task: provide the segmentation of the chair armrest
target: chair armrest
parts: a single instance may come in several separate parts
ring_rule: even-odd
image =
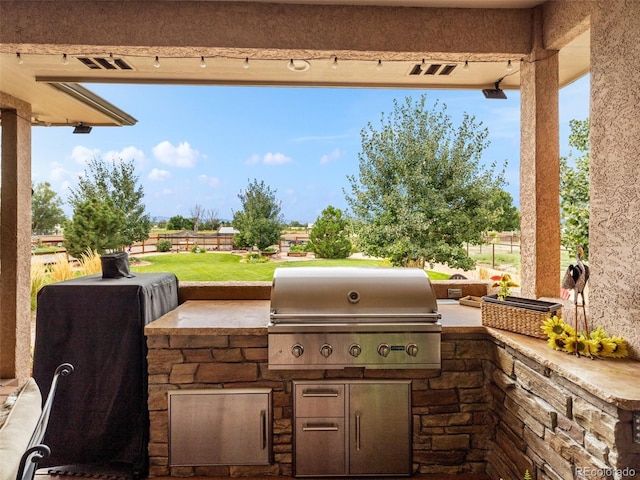
[[[17,480],[32,480],[38,467],[39,462],[50,455],[50,450],[48,446],[42,444],[48,424],[51,410],[55,396],[59,377],[70,375],[74,370],[74,366],[68,363],[63,363],[57,367],[54,373],[50,389],[37,423],[28,445],[27,449],[21,457],[20,464],[17,476]]]

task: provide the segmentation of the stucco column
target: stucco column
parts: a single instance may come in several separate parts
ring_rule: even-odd
[[[30,373],[30,345],[31,341],[30,304],[31,187],[31,106],[9,96],[0,94],[0,103],[2,119],[1,189],[0,244],[0,377],[26,379]]]
[[[633,357],[640,359],[640,171],[640,75],[640,32],[638,20],[640,16],[640,1],[599,1],[591,17],[591,66],[590,199],[590,230],[589,241],[591,277],[589,283],[590,320],[593,325],[603,325],[608,334],[625,336]]]
[[[542,35],[541,10],[537,9],[534,16],[534,46],[531,54],[520,63],[521,88],[521,148],[520,163],[521,252],[522,294],[526,297],[558,297],[560,286],[560,250],[559,179],[558,57],[557,51],[542,49]]]

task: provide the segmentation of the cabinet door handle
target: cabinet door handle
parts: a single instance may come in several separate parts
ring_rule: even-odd
[[[266,449],[267,443],[267,417],[265,409],[260,411],[261,431],[261,448],[262,450]]]
[[[338,431],[338,425],[331,423],[309,423],[303,424],[302,431]]]
[[[360,413],[356,413],[355,420],[355,433],[356,439],[355,437],[356,445],[356,450],[360,452],[360,446],[361,428]]]
[[[302,395],[304,397],[338,397],[340,393],[336,390],[328,389],[310,389],[306,390],[303,390]]]

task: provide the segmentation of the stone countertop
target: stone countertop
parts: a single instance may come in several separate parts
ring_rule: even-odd
[[[267,326],[269,319],[270,300],[192,300],[184,303],[175,309],[149,324],[145,328],[145,335],[252,335],[267,334]],[[479,327],[485,332],[481,324],[481,314],[479,308],[461,306],[456,302],[444,301],[438,303],[439,312],[443,315],[441,321],[444,332],[454,332],[460,327]],[[465,332],[470,331],[466,328]]]
[[[460,305],[456,302],[444,300],[437,303],[442,316],[443,334],[472,333],[488,333],[496,340],[516,350],[578,385],[606,402],[627,410],[640,411],[640,362],[630,359],[590,359],[552,350],[544,340],[510,332],[482,326],[480,309]],[[144,330],[145,335],[266,335],[270,304],[269,300],[190,300],[146,326]]]
[[[269,318],[270,300],[191,300],[182,304],[145,327],[144,332],[146,336],[157,335],[253,335],[267,334],[267,325]]]
[[[592,359],[554,350],[548,346],[545,340],[527,336],[503,330],[485,327],[489,334],[497,340],[531,358],[544,367],[549,368],[560,376],[569,380],[580,386],[605,402],[626,410],[639,411],[640,407],[640,361],[626,358],[596,358]]]

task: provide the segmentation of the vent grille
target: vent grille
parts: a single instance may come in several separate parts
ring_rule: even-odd
[[[418,75],[422,75],[422,74],[431,76],[438,75],[443,75],[448,76],[454,71],[457,66],[456,64],[447,64],[443,66],[443,64],[430,64],[426,65],[422,64],[415,64],[410,70],[408,74],[412,76]]]
[[[134,70],[131,66],[121,58],[108,59],[103,57],[77,57],[79,61],[89,68],[93,70]]]
[[[428,66],[425,72],[425,75],[435,75],[438,70],[440,69],[441,65],[442,64],[432,64]]]

